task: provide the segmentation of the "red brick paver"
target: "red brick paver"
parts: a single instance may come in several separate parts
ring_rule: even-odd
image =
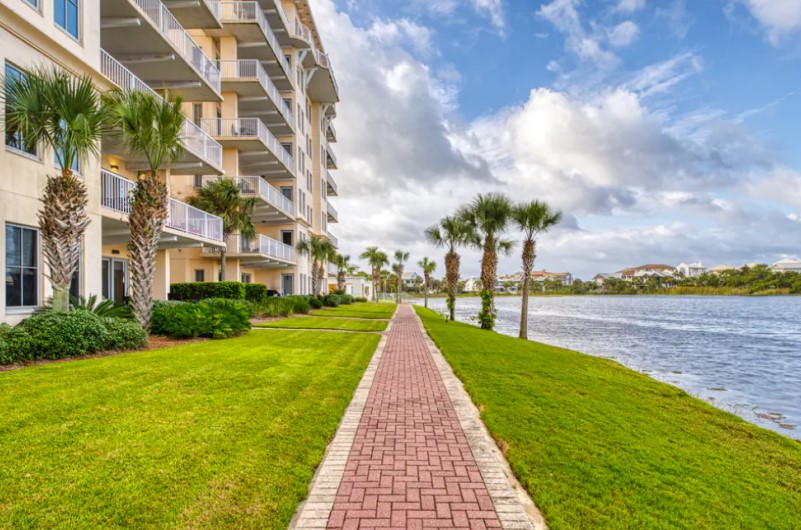
[[[362,416],[328,522],[328,528],[352,530],[375,529],[500,528],[501,524],[448,394],[430,353],[411,307],[404,304],[397,312]]]

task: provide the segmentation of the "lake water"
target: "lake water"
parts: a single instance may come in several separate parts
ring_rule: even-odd
[[[747,420],[790,437],[801,439],[801,297],[767,297],[588,296],[584,297],[531,297],[529,314],[529,339],[615,360],[626,366],[683,389]],[[495,300],[498,311],[497,331],[514,336],[518,335],[520,298],[502,297]],[[456,320],[473,323],[480,306],[479,298],[458,298]],[[445,299],[431,299],[428,306],[442,312],[446,309]]]

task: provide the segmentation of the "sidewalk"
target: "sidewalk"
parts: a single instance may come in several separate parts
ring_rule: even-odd
[[[460,406],[454,407],[454,387],[458,382],[441,357],[435,362],[431,344],[411,306],[402,304],[397,311],[375,358],[362,383],[370,392],[361,399],[354,398],[351,408],[363,408],[356,428],[353,421],[356,410],[350,410],[351,433],[338,433],[315,480],[309,499],[298,515],[295,528],[323,528],[352,530],[371,528],[421,529],[484,528],[529,529],[533,528],[501,462],[494,461],[502,458],[483,427],[477,434],[478,415],[465,396],[457,396]],[[350,442],[346,460],[342,455],[343,441],[341,434]],[[468,411],[464,401],[474,410]]]

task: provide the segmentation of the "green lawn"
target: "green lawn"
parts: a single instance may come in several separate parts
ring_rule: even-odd
[[[278,320],[258,325],[257,327],[270,328],[324,329],[331,330],[366,331],[372,332],[379,331],[383,331],[387,328],[388,322],[384,320],[363,320],[350,318],[324,317],[313,316],[309,317],[295,317]]]
[[[242,338],[191,344],[174,348],[38,366],[0,374],[0,528],[178,528],[285,529],[297,505],[307,495],[308,485],[380,338],[372,334],[336,334],[276,330],[269,333],[254,331]]]
[[[482,412],[482,418],[506,454],[513,470],[543,512],[550,529],[801,529],[801,443],[757,427],[690,396],[674,387],[654,380],[611,361],[501,335],[458,323],[446,323],[439,315],[417,307],[425,325]]]
[[[369,303],[359,303],[348,305],[344,305],[334,308],[327,308],[315,311],[314,316],[328,316],[352,318],[379,319],[391,319],[397,307],[394,303]]]

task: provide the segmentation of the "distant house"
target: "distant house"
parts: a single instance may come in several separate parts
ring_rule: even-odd
[[[404,287],[409,288],[415,287],[417,284],[422,282],[422,277],[415,272],[404,272],[402,276],[402,280]]]
[[[479,292],[481,289],[481,283],[480,279],[476,278],[468,278],[464,283],[463,291],[468,293]]]
[[[727,271],[732,271],[737,269],[737,267],[723,264],[715,266],[708,270],[710,274],[717,275]]]
[[[791,272],[801,272],[801,260],[787,258],[780,260],[771,266],[771,270],[778,273]]]
[[[679,264],[675,269],[677,273],[686,278],[694,278],[702,276],[707,270],[705,266],[700,261],[695,263],[689,263],[691,264],[683,263]]]
[[[350,275],[345,277],[345,294],[346,294],[356,297],[361,297],[369,299],[372,297],[372,279],[370,278],[358,275]],[[337,279],[334,277],[329,277],[328,283],[329,285],[329,289],[335,289],[337,285]]]
[[[611,273],[599,273],[595,275],[592,281],[597,285],[601,286],[609,280],[615,277],[615,274]]]
[[[668,277],[672,276],[675,270],[674,266],[662,264],[647,264],[639,266],[623,269],[617,272],[622,280],[630,281],[636,278],[640,278],[649,276],[660,277]]]

